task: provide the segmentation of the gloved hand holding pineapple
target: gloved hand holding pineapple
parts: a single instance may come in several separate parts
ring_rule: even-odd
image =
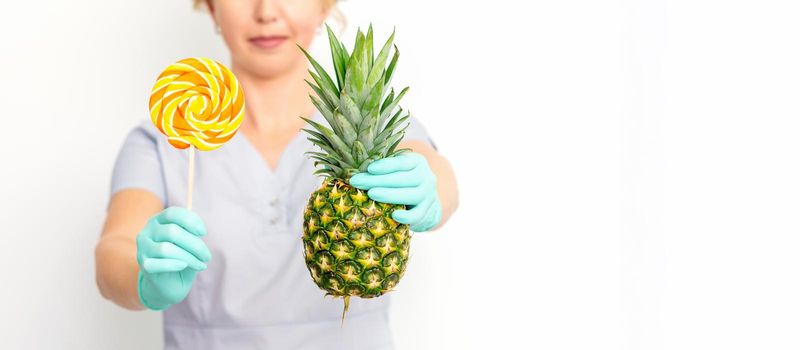
[[[408,152],[394,157],[379,159],[368,166],[366,173],[359,173],[351,177],[349,182],[353,186],[363,190],[368,190],[368,196],[373,200],[386,203],[408,205],[413,206],[407,210],[397,210],[393,212],[392,218],[401,223],[410,225],[411,230],[417,232],[427,231],[436,226],[441,219],[441,207],[436,190],[436,178],[424,156],[413,152]]]
[[[316,72],[309,71],[316,84],[307,81],[317,95],[311,96],[312,102],[328,122],[328,126],[304,118],[314,129],[302,129],[310,135],[309,139],[322,152],[307,152],[320,168],[314,172],[325,176],[322,186],[310,196],[304,215],[303,240],[306,264],[315,283],[329,295],[344,298],[343,320],[352,295],[364,298],[378,297],[393,289],[405,272],[409,257],[410,231],[425,231],[435,227],[441,218],[441,206],[437,195],[436,178],[424,157],[407,149],[396,149],[404,136],[410,114],[397,106],[409,88],[404,88],[396,95],[390,84],[399,56],[397,47],[389,60],[394,32],[375,56],[373,52],[373,33],[371,24],[366,35],[359,28],[351,55],[328,27],[328,34],[335,73],[335,81],[310,54],[300,46]]]

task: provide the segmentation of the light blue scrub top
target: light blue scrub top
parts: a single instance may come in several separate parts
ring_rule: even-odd
[[[209,232],[203,239],[213,254],[206,270],[198,273],[187,299],[163,311],[165,349],[393,349],[388,312],[391,295],[370,299],[352,298],[344,326],[340,326],[343,300],[324,296],[325,292],[315,285],[304,263],[301,239],[303,212],[310,194],[321,185],[322,178],[312,174],[315,168],[304,152],[319,149],[306,139],[307,135],[301,130],[286,147],[275,170],[270,168],[250,141],[240,132],[219,149],[208,152],[196,151],[193,209],[204,221]],[[125,188],[145,189],[156,195],[167,206],[186,206],[187,190],[188,151],[174,149],[148,120],[143,121],[128,134],[117,157],[112,176],[111,195]],[[423,125],[412,117],[404,139],[423,140],[435,147]],[[317,112],[311,119],[328,126],[326,120]]]

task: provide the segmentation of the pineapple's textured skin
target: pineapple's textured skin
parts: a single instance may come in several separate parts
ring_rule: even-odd
[[[396,205],[377,202],[368,198],[366,192],[351,186],[340,180],[328,177],[319,189],[311,195],[304,213],[303,235],[304,255],[305,261],[314,282],[329,295],[336,297],[345,297],[346,303],[350,296],[366,298],[377,297],[393,289],[404,274],[408,262],[411,233],[409,225],[399,223],[392,219],[391,215],[394,210],[405,209],[405,205]]]

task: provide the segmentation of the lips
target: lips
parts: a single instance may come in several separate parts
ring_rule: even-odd
[[[271,35],[269,36],[259,36],[251,38],[249,41],[256,46],[261,48],[268,49],[274,48],[280,45],[285,42],[288,37],[286,36]]]

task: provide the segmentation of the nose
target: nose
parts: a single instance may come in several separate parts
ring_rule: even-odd
[[[278,9],[276,1],[272,0],[262,0],[257,2],[258,4],[255,13],[257,23],[262,24],[267,24],[276,20],[277,13]]]

